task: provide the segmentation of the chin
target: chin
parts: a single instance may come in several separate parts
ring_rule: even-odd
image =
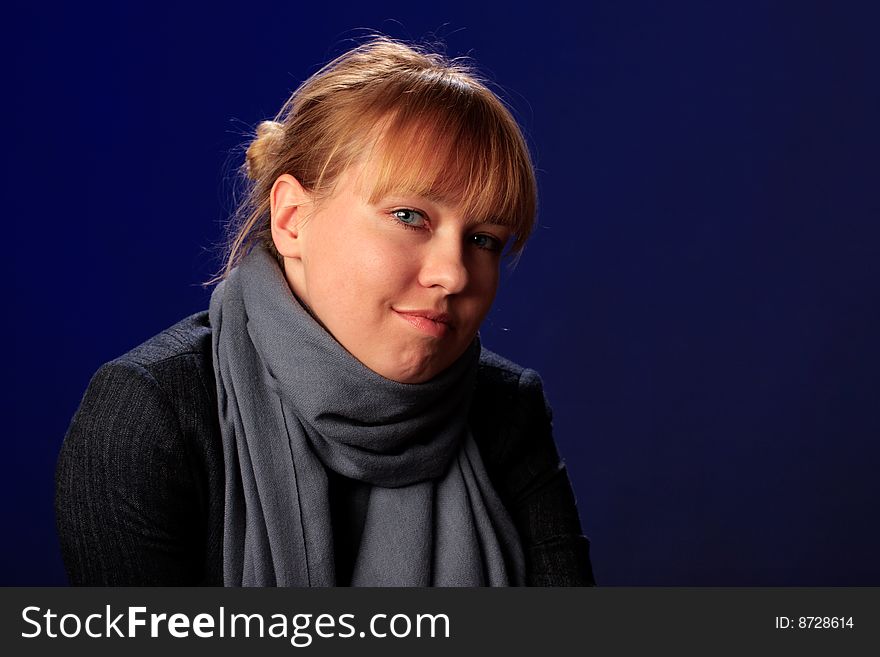
[[[418,384],[426,382],[435,376],[437,372],[428,369],[424,370],[404,370],[406,371],[396,370],[389,374],[383,375],[388,379],[405,384]]]
[[[379,354],[372,364],[367,365],[372,370],[385,378],[399,383],[410,384],[417,384],[426,382],[437,376],[454,363],[461,354],[451,354],[451,345],[441,345],[434,343],[421,342],[405,344],[396,343],[396,348],[390,347]]]
[[[430,360],[424,360],[408,363],[399,363],[394,366],[387,368],[386,373],[380,373],[387,378],[399,383],[410,384],[417,384],[426,382],[438,374],[441,370],[437,368],[436,363]]]

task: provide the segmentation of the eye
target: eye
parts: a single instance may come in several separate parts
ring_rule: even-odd
[[[406,208],[392,210],[390,214],[401,224],[406,228],[415,229],[420,229],[426,226],[426,218],[420,211]]]
[[[504,244],[501,240],[491,235],[481,233],[473,235],[469,238],[469,241],[478,248],[496,252],[502,251]]]

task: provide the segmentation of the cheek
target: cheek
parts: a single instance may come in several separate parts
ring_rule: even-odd
[[[471,288],[475,307],[484,315],[488,312],[494,300],[498,285],[499,279],[499,274],[498,263],[494,262],[478,262],[471,269]]]
[[[396,248],[386,240],[378,240],[367,234],[347,236],[337,241],[333,248],[329,248],[330,240],[322,240],[320,249],[313,249],[306,265],[306,275],[310,294],[317,309],[321,307],[346,321],[355,319],[361,323],[370,318],[370,312],[380,315],[384,307],[400,300],[416,279],[412,258],[407,258],[404,251]]]

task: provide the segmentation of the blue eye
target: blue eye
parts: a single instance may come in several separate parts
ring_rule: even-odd
[[[503,248],[503,242],[497,238],[486,234],[476,234],[470,237],[470,242],[479,248],[491,251],[500,252]]]
[[[424,227],[426,222],[423,214],[416,210],[403,208],[401,209],[394,210],[390,213],[395,219],[406,227],[411,228],[419,228]]]

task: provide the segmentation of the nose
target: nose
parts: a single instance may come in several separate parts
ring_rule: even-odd
[[[433,239],[426,247],[419,275],[419,283],[425,287],[441,287],[449,294],[454,294],[462,292],[468,284],[468,272],[464,258],[463,246],[460,240],[454,240],[442,241],[438,239]]]

